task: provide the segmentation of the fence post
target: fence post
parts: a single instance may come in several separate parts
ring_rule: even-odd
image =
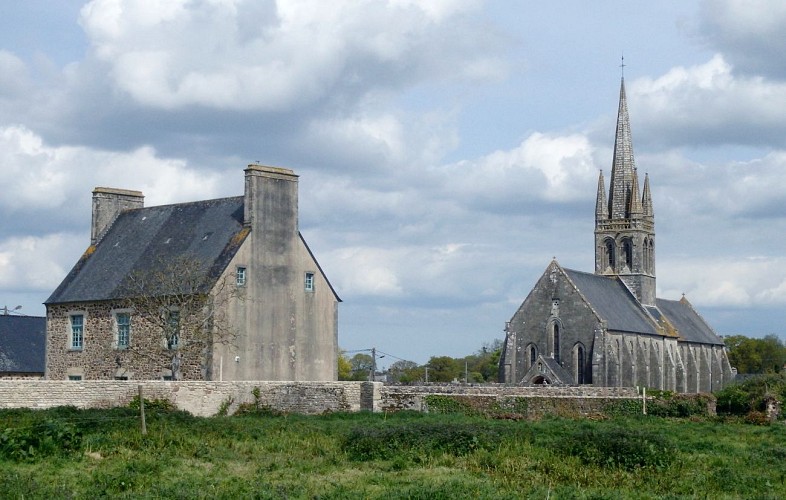
[[[643,414],[645,415],[647,414],[646,403],[646,387],[643,387],[642,391],[643,409]]]
[[[138,392],[140,404],[141,424],[141,429],[142,435],[146,435],[147,431],[146,428],[145,411],[144,404],[143,389],[143,385],[139,384],[138,387]]]

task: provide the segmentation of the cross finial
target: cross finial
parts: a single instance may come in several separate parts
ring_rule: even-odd
[[[621,62],[620,66],[621,70],[621,75],[623,79],[624,77],[624,67],[626,66],[624,63],[624,53],[621,57]]]

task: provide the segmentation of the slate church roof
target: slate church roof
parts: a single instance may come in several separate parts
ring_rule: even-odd
[[[564,268],[565,273],[584,297],[607,324],[610,330],[636,333],[653,334],[659,334],[649,315],[639,302],[622,281],[615,276],[596,275]]]
[[[127,298],[132,292],[127,277],[162,270],[177,259],[188,258],[204,280],[201,292],[206,292],[213,286],[248,234],[248,230],[243,225],[244,196],[126,210],[120,213],[112,225],[96,245],[89,247],[61,284],[44,303],[51,304]]]
[[[38,373],[43,374],[45,369],[46,318],[42,317],[7,315],[0,315],[0,373],[34,374]]]
[[[703,318],[697,313],[686,299],[676,300],[656,299],[656,306],[643,306],[617,275],[597,275],[560,267],[576,288],[602,320],[606,320],[608,329],[613,331],[643,334],[676,336],[682,341],[716,345],[724,345],[720,338]]]

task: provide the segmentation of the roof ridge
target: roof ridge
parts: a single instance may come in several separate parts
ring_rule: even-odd
[[[148,209],[165,208],[179,206],[204,204],[212,202],[226,201],[245,198],[242,194],[234,196],[215,198],[204,200],[197,200],[184,202],[172,203],[157,205],[148,206],[124,210],[123,212],[134,211],[139,211]]]

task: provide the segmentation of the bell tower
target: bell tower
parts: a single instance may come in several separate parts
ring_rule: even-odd
[[[607,199],[603,171],[599,175],[596,205],[595,240],[595,275],[618,275],[633,292],[642,304],[655,306],[655,245],[654,216],[648,175],[645,174],[643,191],[640,195],[638,175],[634,159],[629,118],[623,77],[621,82],[613,161]]]

